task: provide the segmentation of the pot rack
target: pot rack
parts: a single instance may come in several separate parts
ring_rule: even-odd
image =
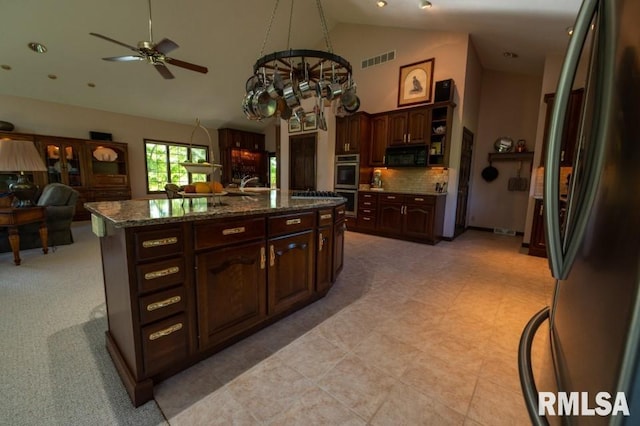
[[[209,175],[214,173],[217,169],[221,169],[223,165],[214,163],[214,158],[211,137],[207,129],[201,125],[200,120],[196,117],[196,124],[191,133],[189,144],[189,151],[191,155],[191,162],[184,162],[178,163],[182,166],[190,173],[196,173]],[[207,147],[209,152],[209,156],[210,162],[193,162],[192,145],[193,138],[195,131],[201,128],[206,134],[208,139],[208,143]]]
[[[327,51],[306,49],[290,49],[290,42],[294,0],[291,0],[291,7],[289,19],[287,46],[285,50],[263,55],[266,44],[269,36],[280,0],[275,0],[274,7],[260,53],[259,58],[253,65],[253,75],[247,80],[245,97],[243,103],[244,112],[248,119],[259,120],[277,115],[284,119],[289,119],[292,115],[285,105],[292,101],[288,96],[295,96],[294,104],[300,105],[300,100],[309,96],[318,96],[316,112],[320,110],[321,98],[325,98],[327,102],[342,98],[342,95],[347,95],[351,109],[346,109],[347,112],[355,112],[359,106],[359,100],[355,94],[355,83],[352,79],[352,68],[350,63],[342,57],[334,53],[328,33],[325,17],[320,0],[316,0],[317,7]],[[257,96],[271,86],[277,89],[270,92],[271,98],[275,100],[278,108],[268,108],[262,109],[253,107],[256,102],[252,97]],[[327,93],[317,84],[323,80],[327,82],[340,85],[342,89],[335,95]],[[306,95],[300,92],[299,83],[308,83],[312,90]],[[301,119],[305,116],[299,107],[298,112],[294,111],[292,119]],[[288,87],[290,95],[286,95]],[[321,111],[319,119],[323,119]]]

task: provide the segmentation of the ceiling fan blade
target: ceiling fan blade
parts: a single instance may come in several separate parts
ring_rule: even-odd
[[[145,58],[141,56],[131,55],[126,55],[128,56],[107,57],[101,59],[108,61],[124,62],[131,61],[140,61],[145,59]]]
[[[154,46],[155,50],[165,55],[179,47],[179,45],[169,39],[165,38],[164,39],[159,42],[159,43]]]
[[[169,64],[188,69],[194,71],[202,73],[207,73],[208,69],[205,67],[187,62],[171,58],[166,57],[164,60]]]
[[[170,71],[164,64],[160,62],[155,62],[157,63],[153,63],[154,66],[157,71],[161,74],[163,78],[168,79],[172,79],[175,77],[174,76]]]
[[[100,38],[125,47],[137,52],[138,48],[135,47],[119,41],[113,39],[97,33],[90,32],[90,35]]]

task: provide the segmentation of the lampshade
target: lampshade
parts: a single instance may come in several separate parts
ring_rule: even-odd
[[[37,193],[38,188],[30,182],[24,174],[25,171],[46,171],[47,169],[42,159],[35,146],[31,141],[15,140],[4,138],[0,140],[0,171],[20,172],[17,182],[10,184],[9,189],[18,201],[17,207],[29,207],[33,205],[34,198]]]
[[[15,172],[34,171],[46,171],[47,169],[33,142],[30,141],[16,140],[5,138],[0,139],[0,171],[11,171]]]

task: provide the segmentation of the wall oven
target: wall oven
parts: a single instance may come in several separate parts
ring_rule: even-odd
[[[354,154],[352,155],[337,155],[335,159],[334,189],[351,189],[356,190],[358,189],[359,171],[359,155]]]

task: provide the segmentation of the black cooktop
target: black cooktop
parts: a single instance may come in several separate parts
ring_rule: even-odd
[[[341,194],[331,191],[291,191],[291,198],[295,199],[299,199],[303,198],[307,199],[311,198],[314,199],[337,198],[342,198]]]

